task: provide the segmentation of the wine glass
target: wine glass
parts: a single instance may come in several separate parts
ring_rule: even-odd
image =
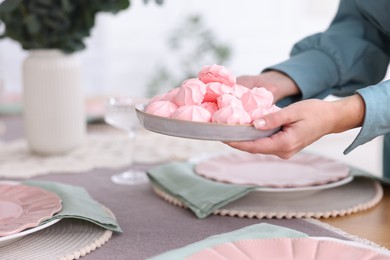
[[[118,129],[125,131],[132,142],[131,145],[131,162],[130,169],[122,173],[113,175],[111,179],[114,183],[128,185],[134,185],[144,183],[148,181],[146,173],[142,171],[131,169],[131,166],[133,163],[135,139],[137,131],[139,130],[141,126],[138,122],[135,110],[136,105],[143,102],[139,99],[128,97],[109,97],[106,103],[105,112],[105,116],[104,118],[106,123]]]

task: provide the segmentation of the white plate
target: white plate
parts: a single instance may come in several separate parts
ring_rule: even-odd
[[[33,228],[28,229],[21,231],[21,232],[10,235],[4,237],[0,237],[0,247],[10,244],[23,237],[27,235],[41,230],[51,226],[60,221],[62,219],[54,219],[44,224],[37,226]]]
[[[235,125],[211,123],[206,123],[172,119],[153,115],[146,113],[143,111],[146,105],[142,104],[136,106],[136,112],[140,123],[144,128],[157,133],[173,136],[187,138],[204,140],[225,141],[244,141],[257,139],[267,137],[277,132],[280,128],[267,131],[256,130],[252,125],[247,124],[243,125]]]

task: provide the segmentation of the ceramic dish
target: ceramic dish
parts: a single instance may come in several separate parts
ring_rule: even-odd
[[[224,243],[213,247],[207,248],[196,253],[185,259],[187,260],[226,259],[234,260],[249,259],[262,259],[305,260],[349,259],[370,260],[370,259],[383,260],[390,260],[390,254],[388,250],[381,249],[351,241],[346,241],[338,239],[321,237],[310,237],[306,238],[280,238],[250,239]]]
[[[0,183],[0,237],[3,237],[18,233],[28,228],[32,228],[38,226],[43,221],[51,217],[62,209],[61,199],[57,194],[40,188],[31,186],[8,183]]]
[[[269,187],[268,191],[280,191],[283,189],[293,192],[292,188],[299,188],[302,192],[302,188],[319,186],[336,182],[341,185],[352,180],[349,173],[349,167],[344,164],[328,158],[313,154],[305,153],[300,153],[287,160],[272,155],[252,154],[239,152],[234,152],[226,154],[212,157],[202,161],[197,164],[194,169],[197,174],[206,178],[221,182],[245,185],[255,185],[264,189]]]
[[[51,226],[60,221],[62,219],[54,219],[50,221],[41,225],[37,226],[33,228],[26,229],[18,233],[2,237],[0,237],[0,247],[10,244],[11,244],[17,240],[25,236],[36,232]]]
[[[173,136],[187,138],[204,140],[225,141],[241,141],[252,140],[267,137],[279,131],[279,128],[267,131],[256,130],[253,126],[248,124],[244,125],[235,125],[211,123],[206,123],[172,119],[153,115],[143,112],[146,105],[143,104],[136,106],[136,112],[140,123],[144,128],[157,133]]]

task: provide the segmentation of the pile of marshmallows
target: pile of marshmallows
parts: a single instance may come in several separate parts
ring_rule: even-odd
[[[198,78],[193,78],[186,80],[178,87],[164,94],[152,98],[144,110],[145,112],[153,115],[175,119],[202,122],[222,123],[227,124],[249,124],[265,115],[281,109],[273,104],[273,94],[269,91],[262,87],[249,89],[236,83],[236,77],[226,68],[219,65],[209,65],[202,68],[198,74]]]

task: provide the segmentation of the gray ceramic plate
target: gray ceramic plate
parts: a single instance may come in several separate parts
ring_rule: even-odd
[[[136,112],[140,123],[144,128],[157,133],[173,136],[187,138],[204,140],[225,141],[247,141],[267,137],[279,131],[279,128],[266,131],[257,130],[253,126],[248,124],[244,125],[233,125],[225,124],[207,123],[188,121],[167,118],[153,115],[143,112],[145,105],[136,105]]]

